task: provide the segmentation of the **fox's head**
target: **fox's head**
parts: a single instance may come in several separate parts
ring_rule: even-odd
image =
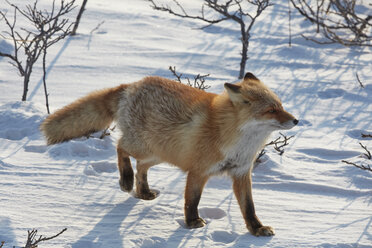
[[[248,120],[257,121],[264,129],[279,130],[290,129],[296,125],[297,125],[298,121],[295,117],[286,111],[284,109],[280,100],[277,95],[268,88],[258,79],[252,73],[248,72],[240,83],[235,84],[225,83],[225,87],[239,119],[243,123]]]

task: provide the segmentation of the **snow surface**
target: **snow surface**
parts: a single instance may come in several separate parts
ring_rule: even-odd
[[[276,235],[272,237],[254,237],[247,232],[228,177],[215,177],[209,181],[203,193],[199,207],[200,214],[208,223],[204,228],[189,230],[183,223],[183,193],[186,176],[176,168],[163,164],[153,167],[149,173],[149,185],[161,193],[154,201],[143,201],[121,191],[118,184],[115,144],[119,135],[116,130],[104,138],[82,138],[61,144],[47,147],[37,127],[46,116],[41,65],[37,64],[32,75],[28,101],[20,102],[22,91],[22,80],[6,58],[0,59],[0,241],[5,241],[4,247],[23,246],[29,229],[35,228],[42,234],[48,236],[54,235],[66,227],[67,231],[55,239],[48,241],[39,247],[314,247],[372,247],[372,174],[341,162],[342,159],[370,164],[362,155],[361,142],[372,150],[372,138],[361,138],[361,133],[372,134],[372,63],[371,48],[346,48],[339,45],[318,45],[302,38],[301,33],[313,34],[313,27],[296,14],[292,13],[292,47],[288,47],[288,16],[287,1],[275,1],[275,5],[267,10],[254,26],[249,51],[247,70],[254,73],[280,96],[286,109],[299,118],[300,124],[285,134],[295,136],[281,157],[271,147],[255,169],[253,177],[253,191],[257,214],[264,224],[275,227]],[[173,78],[167,67],[172,65],[185,75],[212,74],[207,80],[212,92],[221,93],[223,82],[236,82],[240,59],[239,28],[233,23],[228,22],[202,30],[196,29],[204,23],[182,19],[152,10],[146,2],[133,0],[112,0],[108,1],[88,1],[77,36],[68,38],[51,48],[48,53],[48,86],[51,110],[54,111],[93,90],[132,82],[148,75],[156,75]],[[193,13],[199,11],[201,1],[191,0],[185,7]],[[0,49],[11,51],[12,47],[10,40],[0,39]],[[44,9],[49,7],[51,1],[43,0],[39,3]],[[362,89],[356,79],[356,72],[366,87]],[[2,0],[0,8],[5,11],[10,7]],[[12,1],[22,6],[24,1]],[[1,20],[1,30],[7,30]]]

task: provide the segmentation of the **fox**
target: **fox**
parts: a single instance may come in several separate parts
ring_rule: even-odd
[[[184,213],[185,223],[188,228],[199,228],[206,225],[206,221],[198,215],[198,206],[204,186],[210,177],[224,174],[232,178],[232,187],[248,230],[254,236],[270,236],[276,234],[271,226],[264,226],[256,215],[252,194],[252,170],[257,153],[263,148],[269,136],[273,131],[291,129],[300,122],[291,114],[284,109],[278,96],[266,86],[253,73],[248,72],[239,83],[225,83],[223,92],[216,94],[197,89],[166,78],[155,76],[148,76],[139,81],[93,92],[56,111],[43,121],[40,128],[46,139],[48,145],[64,142],[107,128],[114,121],[122,133],[117,143],[117,152],[120,189],[126,192],[132,192],[137,197],[144,200],[152,200],[158,196],[158,191],[150,189],[147,178],[148,170],[154,165],[165,163],[176,166],[187,174],[184,195]],[[136,175],[132,167],[130,157],[136,159]]]

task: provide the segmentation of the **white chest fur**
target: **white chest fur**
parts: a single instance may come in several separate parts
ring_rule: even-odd
[[[225,156],[224,159],[213,166],[212,167],[209,172],[211,174],[220,174],[226,172],[230,175],[234,176],[243,175],[248,173],[251,168],[256,157],[258,151],[263,148],[265,142],[272,130],[270,130],[260,121],[251,121],[242,126],[240,130],[241,134],[239,138],[235,144],[227,148],[222,151]]]

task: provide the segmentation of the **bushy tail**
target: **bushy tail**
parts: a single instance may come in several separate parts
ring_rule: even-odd
[[[82,98],[81,98],[50,115],[44,120],[40,127],[47,140],[48,145],[59,143],[75,138],[85,136],[91,133],[107,128],[116,117],[121,92],[128,86],[126,85],[121,85],[114,88],[100,90],[92,93]]]

